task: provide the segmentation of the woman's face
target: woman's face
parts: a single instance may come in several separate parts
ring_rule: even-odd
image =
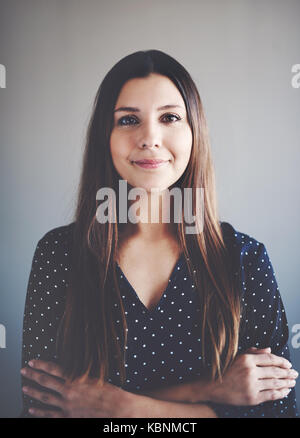
[[[121,178],[128,181],[131,186],[143,188],[148,192],[154,187],[160,190],[165,190],[177,181],[184,172],[189,161],[192,145],[192,133],[187,120],[187,115],[184,101],[179,91],[170,79],[158,74],[152,74],[146,78],[134,78],[126,82],[121,90],[116,103],[114,115],[114,124],[110,139],[110,148],[114,166]],[[135,161],[142,160],[165,160],[165,162],[157,168],[147,168],[139,166]]]

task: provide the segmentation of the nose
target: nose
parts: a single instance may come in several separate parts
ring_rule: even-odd
[[[150,145],[147,143],[143,143],[141,147],[142,149],[146,149],[150,148],[151,149],[153,147],[158,148],[159,146],[157,143],[153,145],[150,144]]]
[[[141,131],[141,137],[139,138],[138,145],[141,149],[152,148],[159,148],[161,143],[161,141],[159,133],[159,129],[156,125],[155,127],[153,122],[149,122],[144,125],[142,130]]]

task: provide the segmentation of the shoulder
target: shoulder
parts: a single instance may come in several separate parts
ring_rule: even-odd
[[[230,224],[227,222],[222,222],[221,225],[225,245],[234,261],[234,264],[236,272],[240,272],[243,286],[251,285],[251,287],[255,287],[265,285],[270,283],[275,284],[275,274],[265,244],[250,234],[236,229]]]
[[[52,252],[61,249],[66,249],[71,250],[74,230],[75,222],[70,223],[70,224],[57,227],[51,229],[42,235],[38,241],[37,245],[37,249],[41,249]]]
[[[42,235],[37,244],[34,252],[28,286],[28,300],[36,299],[36,297],[43,300],[44,306],[60,298],[65,296],[65,288],[68,283],[69,277],[69,273],[72,267],[71,259],[72,239],[74,223],[69,224],[51,229]]]
[[[262,243],[248,233],[240,231],[233,227],[233,225],[228,222],[221,221],[220,223],[223,235],[226,240],[229,240],[238,246],[246,248],[247,247],[253,247],[258,246]]]
[[[73,232],[74,230],[75,222],[70,223],[70,224],[57,227],[51,229],[42,235],[43,236],[39,239],[38,244],[45,245],[55,245],[61,242],[65,242],[72,241]]]
[[[222,223],[222,227],[224,239],[231,248],[235,257],[236,267],[236,271],[239,271],[241,282],[243,297],[248,300],[264,302],[266,297],[270,300],[281,299],[274,269],[270,259],[269,254],[264,243],[258,240],[249,234],[234,229],[233,226],[227,223]]]
[[[37,242],[34,254],[33,261],[33,267],[41,266],[40,271],[43,266],[48,267],[54,263],[62,267],[65,263],[69,264],[70,256],[72,250],[73,238],[73,234],[75,222],[70,223],[70,224],[57,227],[51,229],[42,235]]]
[[[259,240],[247,233],[236,229],[230,223],[226,222],[220,222],[222,233],[224,240],[226,246],[238,256],[241,263],[246,261],[250,262],[250,259],[258,259],[260,255],[266,253],[266,249],[264,244]]]

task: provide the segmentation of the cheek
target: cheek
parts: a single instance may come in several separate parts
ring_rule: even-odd
[[[187,164],[189,160],[191,152],[193,139],[192,138],[192,134],[190,130],[185,130],[174,137],[173,143],[173,152],[175,163],[176,163],[180,166]]]
[[[111,133],[110,142],[110,149],[112,157],[116,157],[118,149],[118,145],[120,141],[120,138],[119,140],[118,135],[113,132]]]
[[[128,143],[125,138],[117,134],[112,133],[111,135],[110,142],[110,150],[113,162],[117,164],[120,160],[124,160],[128,155],[129,150]]]

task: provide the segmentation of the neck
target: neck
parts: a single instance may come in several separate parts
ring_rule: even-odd
[[[161,192],[146,192],[146,194],[139,197],[138,201],[129,201],[129,222],[125,224],[122,233],[126,238],[133,237],[153,243],[165,239],[175,238],[177,226],[174,222],[173,213],[173,197],[170,197],[170,203],[168,196],[167,198],[168,191],[163,191]],[[131,223],[130,218],[135,211],[138,223]]]

